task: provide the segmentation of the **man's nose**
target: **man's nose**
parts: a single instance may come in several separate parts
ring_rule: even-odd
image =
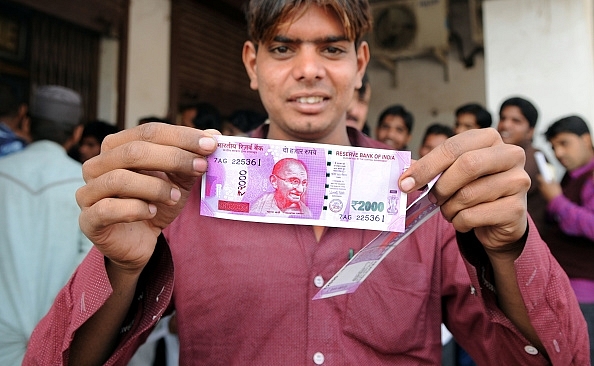
[[[296,80],[306,80],[306,81],[319,79],[325,76],[325,72],[323,58],[315,49],[315,47],[311,45],[302,45],[297,54],[294,60],[293,75]]]

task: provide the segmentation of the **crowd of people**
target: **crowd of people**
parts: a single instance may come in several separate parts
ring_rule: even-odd
[[[406,239],[355,294],[314,301],[312,297],[346,261],[340,253],[357,252],[378,234],[369,230],[232,221],[200,216],[200,176],[206,172],[206,158],[217,147],[211,129],[230,135],[402,150],[409,149],[415,121],[412,112],[399,103],[383,109],[372,132],[367,118],[372,92],[366,69],[371,54],[364,37],[372,25],[368,1],[299,2],[271,0],[251,0],[246,10],[249,35],[241,53],[251,87],[259,92],[266,113],[241,109],[224,117],[213,104],[202,102],[182,105],[176,122],[152,115],[139,119],[137,127],[121,131],[112,123],[99,120],[81,122],[82,102],[77,91],[58,85],[37,86],[27,104],[7,85],[0,84],[0,293],[0,365],[37,364],[307,364],[356,365],[431,364],[456,365],[546,364],[589,365],[594,347],[594,150],[589,125],[581,116],[569,115],[549,123],[544,135],[557,161],[565,168],[564,175],[546,181],[534,157],[537,150],[532,143],[539,116],[537,106],[526,97],[512,95],[500,104],[497,124],[484,106],[474,102],[461,105],[452,115],[453,123],[431,122],[425,130],[416,160],[398,180],[401,191],[412,193],[441,173],[432,195],[442,210]],[[301,200],[279,202],[284,185],[304,192],[308,176],[302,163],[282,160],[269,178],[276,191],[262,197],[260,210],[307,211]],[[443,356],[447,343],[455,349],[453,356]],[[454,341],[444,340],[442,326],[452,334]]]

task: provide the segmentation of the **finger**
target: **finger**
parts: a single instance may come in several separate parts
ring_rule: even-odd
[[[527,224],[526,202],[525,195],[518,194],[506,197],[504,197],[498,200],[477,205],[461,211],[451,221],[456,230],[460,232],[467,232],[474,229],[475,234],[481,243],[488,249],[496,250],[503,245],[519,240],[525,232]]]
[[[108,238],[110,230],[117,230],[115,224],[129,223],[153,219],[156,213],[156,207],[144,201],[132,198],[128,199],[122,199],[106,198],[99,201],[93,205],[82,210],[79,219],[79,224],[82,230],[89,239],[95,243],[102,243],[107,236]],[[155,236],[159,234],[155,231]]]
[[[148,123],[107,136],[103,141],[101,151],[108,151],[132,141],[143,141],[161,145],[166,145],[173,146],[204,156],[211,154],[216,149],[216,141],[212,136],[221,133],[215,130],[208,130],[204,131],[194,128],[154,122],[155,123]]]
[[[478,205],[485,203],[494,202],[503,198],[517,195],[521,197],[526,194],[530,186],[530,180],[528,175],[523,168],[515,168],[499,174],[491,174],[470,182],[458,190],[446,201],[441,206],[441,211],[444,217],[449,221],[453,221],[458,213]]]
[[[123,169],[158,171],[169,173],[183,174],[193,176],[199,176],[206,170],[207,164],[205,158],[197,154],[175,146],[163,145],[142,141],[132,141],[103,152],[83,164],[83,178],[88,181],[108,172],[112,170]]]
[[[177,203],[181,195],[180,190],[167,181],[161,178],[139,172],[135,172],[123,169],[118,169],[106,173],[96,178],[91,180],[84,186],[77,190],[76,195],[77,202],[81,208],[89,207],[104,198],[132,198],[141,200],[146,202],[157,203],[168,205],[173,205]]]
[[[412,165],[403,173],[400,179],[400,188],[407,193],[422,187],[439,174],[443,172],[448,168],[462,155],[467,152],[497,145],[503,143],[499,134],[494,128],[486,128],[484,129],[475,129],[453,136]]]
[[[522,189],[530,185],[530,177],[525,173],[524,166],[525,157],[523,148],[514,145],[500,144],[491,147],[467,152],[461,155],[441,176],[433,188],[432,193],[438,205],[458,194],[459,204],[469,204],[471,200],[480,201],[489,200],[485,197],[494,197],[504,195],[503,192],[510,189]],[[505,181],[507,179],[522,183],[515,186],[511,186],[512,181]],[[489,177],[489,179],[480,180],[483,177]],[[479,190],[478,194],[472,190]],[[486,182],[486,186],[480,187]],[[485,194],[483,198],[480,194]]]

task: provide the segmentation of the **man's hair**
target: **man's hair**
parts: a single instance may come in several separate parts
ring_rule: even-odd
[[[444,135],[448,137],[448,138],[453,136],[454,132],[452,128],[444,124],[438,123],[434,123],[427,127],[427,128],[423,137],[422,142],[424,143],[426,139],[429,135]]]
[[[240,130],[245,133],[251,131],[265,122],[267,118],[267,115],[254,110],[244,109],[240,109],[234,111],[228,118],[229,123]]]
[[[519,97],[513,97],[504,101],[501,106],[499,111],[500,117],[504,108],[508,106],[515,106],[519,108],[522,114],[527,120],[529,123],[530,127],[534,128],[537,122],[538,116],[538,112],[535,106],[529,101],[523,98]]]
[[[212,104],[204,102],[196,103],[197,113],[195,117],[192,121],[195,127],[202,130],[211,129],[215,129],[220,130],[222,126],[222,118],[220,112],[218,108]]]
[[[254,44],[271,42],[276,34],[277,29],[281,26],[303,14],[309,6],[315,5],[328,8],[334,10],[338,16],[344,28],[346,37],[350,41],[354,41],[357,46],[364,35],[371,30],[372,24],[372,18],[369,4],[367,0],[251,0],[248,5],[246,13],[246,17],[248,26],[248,35],[250,39]]]
[[[559,134],[562,133],[571,133],[580,136],[584,134],[590,134],[589,128],[586,122],[582,118],[578,116],[573,115],[566,117],[562,118],[552,124],[547,130],[544,134],[547,140],[549,141]]]
[[[14,116],[18,114],[19,107],[21,103],[17,100],[17,94],[15,88],[11,86],[0,81],[0,116]]]
[[[492,123],[492,115],[481,105],[477,103],[469,103],[461,106],[455,111],[455,116],[457,117],[462,114],[471,114],[475,116],[476,121],[480,128],[486,128],[491,127]]]
[[[404,120],[406,128],[408,129],[409,134],[412,133],[414,122],[414,118],[412,114],[401,105],[393,105],[386,108],[380,115],[378,119],[378,127],[382,125],[383,120],[388,116],[400,116]]]
[[[100,120],[95,120],[87,123],[84,127],[81,137],[81,139],[87,137],[93,137],[101,144],[106,136],[119,132],[119,129],[115,126],[104,121]]]

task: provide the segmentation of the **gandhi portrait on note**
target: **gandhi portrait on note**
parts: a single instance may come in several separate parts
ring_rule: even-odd
[[[260,197],[250,205],[250,212],[266,214],[267,215],[301,215],[310,219],[312,215],[304,201],[307,188],[307,181],[308,175],[306,166],[302,161],[292,158],[285,158],[278,161],[273,167],[269,180],[275,191],[266,193]]]

